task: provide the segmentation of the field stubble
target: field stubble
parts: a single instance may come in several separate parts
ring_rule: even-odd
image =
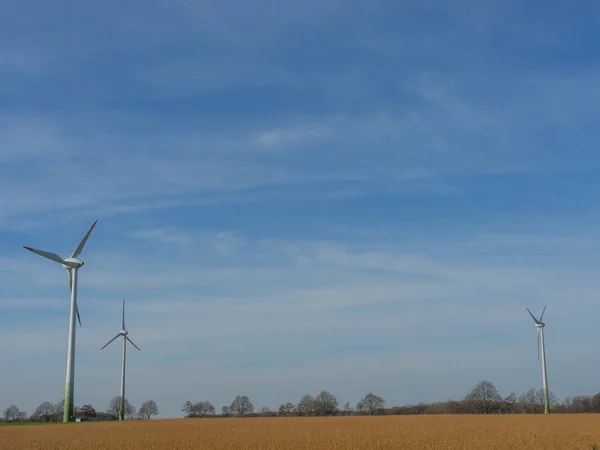
[[[101,423],[53,424],[26,427],[10,426],[0,427],[0,449],[22,450],[87,449],[191,449],[222,450],[245,449],[251,450],[328,449],[350,450],[355,449],[428,449],[432,450],[497,449],[580,449],[591,450],[600,445],[600,415],[569,415],[531,416],[521,415],[499,416],[418,416],[287,418],[213,419],[182,419]]]

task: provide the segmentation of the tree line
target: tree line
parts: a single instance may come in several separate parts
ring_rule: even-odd
[[[12,404],[3,411],[1,420],[5,422],[23,422],[27,421],[36,422],[63,422],[64,400],[57,403],[53,403],[46,401],[39,405],[33,413],[29,416],[16,405]],[[118,420],[120,404],[120,396],[113,397],[105,411],[98,411],[90,404],[75,407],[74,410],[73,418],[85,421],[93,420],[96,421],[103,421]],[[150,419],[159,413],[158,407],[155,401],[149,400],[142,403],[138,410],[125,398],[125,417],[128,419]]]
[[[305,394],[296,405],[290,402],[280,405],[276,412],[265,406],[255,413],[254,405],[248,397],[239,395],[234,398],[231,404],[222,406],[218,415],[216,407],[211,402],[206,400],[195,403],[188,401],[184,404],[182,410],[186,418],[216,417],[245,416],[310,416],[319,415],[326,416],[340,414],[338,399],[328,391],[322,391],[314,397]],[[356,411],[367,414],[374,414],[384,411],[385,401],[380,397],[372,393],[367,393],[356,406]],[[343,407],[343,411],[347,412],[353,410],[348,402]]]
[[[371,392],[367,393],[354,406],[347,402],[342,406],[331,392],[322,391],[314,397],[308,394],[304,395],[297,403],[289,402],[280,404],[276,412],[266,407],[256,412],[252,403],[247,396],[236,396],[230,405],[223,405],[218,413],[216,408],[210,401],[206,400],[195,403],[187,400],[182,409],[186,418],[220,417],[236,416],[241,417],[325,416],[340,415],[407,415],[430,414],[529,414],[544,413],[544,393],[542,389],[531,389],[518,395],[514,392],[505,397],[501,396],[492,381],[482,380],[460,400],[451,400],[428,403],[422,402],[418,404],[386,407],[386,401],[381,397]],[[550,391],[548,393],[551,412],[558,413],[600,413],[600,393],[593,395],[582,395],[567,398],[560,403],[555,395]]]
[[[276,412],[264,406],[257,412],[248,396],[236,395],[231,403],[223,406],[219,410],[208,400],[196,402],[186,401],[181,410],[186,418],[225,417],[260,417],[359,415],[405,415],[428,414],[529,414],[544,413],[544,394],[542,389],[530,389],[522,394],[511,393],[505,397],[501,396],[492,381],[482,380],[460,400],[449,400],[430,403],[421,402],[417,404],[386,407],[386,400],[372,392],[365,394],[355,406],[347,402],[341,406],[334,394],[323,390],[315,396],[309,394],[303,395],[297,403],[289,402],[280,404]],[[7,422],[23,422],[27,421],[48,422],[62,422],[64,401],[57,403],[44,402],[29,416],[14,404],[5,409],[1,420]],[[551,413],[600,413],[600,394],[569,397],[560,402],[550,390],[548,394]],[[97,411],[93,406],[88,404],[75,408],[74,418],[82,420],[118,420],[120,396],[114,396],[105,411]],[[130,420],[135,419],[150,419],[159,413],[157,404],[152,399],[142,403],[138,409],[125,398],[125,418]]]

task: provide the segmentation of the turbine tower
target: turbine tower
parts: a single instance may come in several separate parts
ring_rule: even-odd
[[[85,264],[82,260],[78,258],[98,220],[96,220],[69,258],[63,259],[57,254],[23,246],[26,249],[61,264],[68,271],[71,296],[70,310],[69,331],[66,378],[66,383],[64,405],[63,422],[68,422],[72,420],[74,404],[74,367],[76,327],[75,318],[76,315],[81,327],[81,322],[77,302],[78,270]]]
[[[541,346],[542,364],[543,389],[544,399],[544,414],[549,414],[549,400],[547,383],[546,360],[545,354],[544,335],[544,327],[545,325],[542,321],[543,316],[546,309],[546,306],[545,306],[538,321],[527,307],[527,310],[533,319],[535,323],[537,329],[538,339],[538,361],[540,356],[540,348]]]
[[[128,336],[128,332],[125,326],[125,299],[123,299],[122,318],[122,330],[113,338],[100,349],[102,350],[106,347],[112,342],[120,336],[123,336],[122,358],[121,385],[121,390],[119,412],[119,419],[120,421],[124,420],[125,387],[125,378],[126,356],[126,344],[128,340],[138,351],[141,351],[137,346]]]

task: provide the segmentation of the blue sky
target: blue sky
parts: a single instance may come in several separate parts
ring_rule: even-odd
[[[0,9],[0,282],[0,358],[9,375],[0,385],[0,407],[15,403],[30,413],[42,402],[63,399],[69,305],[67,275],[60,266],[23,250],[23,244],[68,256],[95,219],[100,220],[82,256],[86,263],[80,274],[80,309],[84,326],[77,329],[75,402],[104,409],[119,389],[120,347],[98,349],[118,331],[121,298],[126,297],[131,338],[143,349],[128,356],[128,397],[134,405],[155,398],[164,417],[177,417],[185,400],[229,404],[236,394],[248,395],[257,407],[278,405],[324,389],[353,404],[368,390],[383,396],[389,405],[460,398],[480,379],[493,380],[503,395],[541,386],[541,370],[536,358],[536,331],[524,307],[539,313],[545,304],[549,387],[559,397],[600,392],[596,376],[600,363],[593,344],[599,333],[581,320],[600,314],[598,202],[600,69],[597,47],[600,10],[595,2],[579,2],[576,9],[559,2],[473,1],[307,1],[301,2],[164,0],[85,3],[7,0]]]

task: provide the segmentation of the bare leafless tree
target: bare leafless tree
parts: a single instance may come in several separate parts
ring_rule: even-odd
[[[214,415],[216,411],[215,406],[209,401],[202,401],[192,405],[191,408],[190,417],[205,417],[208,415]]]
[[[64,399],[59,402],[58,402],[54,405],[55,407],[55,416],[60,416],[59,419],[62,420],[62,418],[64,410]]]
[[[45,422],[50,422],[56,412],[56,406],[49,402],[44,402],[38,406],[38,407],[34,412],[32,416],[35,420],[39,420]]]
[[[119,416],[120,407],[120,403],[121,397],[116,395],[111,401],[107,409],[107,413],[117,416]],[[128,400],[125,397],[124,404],[124,413],[125,417],[130,418],[134,415],[136,411],[134,406],[130,404]]]
[[[544,390],[541,388],[536,391],[534,396],[535,400],[536,408],[539,412],[543,412],[544,408]],[[550,408],[557,404],[557,398],[552,391],[548,390],[548,402]],[[591,396],[584,396],[586,399],[586,405],[588,412],[592,412],[593,408],[593,402]]]
[[[310,395],[307,394],[302,397],[297,406],[297,411],[299,415],[304,416],[309,416],[315,413],[315,399]]]
[[[515,408],[518,412],[528,414],[540,413],[544,411],[544,398],[543,389],[530,388],[528,391],[518,396]],[[582,401],[581,404],[584,409],[589,406],[589,413],[592,409],[592,402],[591,397],[587,396],[573,397],[573,399],[576,403],[581,397]],[[549,404],[551,407],[557,404],[557,397],[550,391],[548,392]],[[589,402],[585,399],[589,398]]]
[[[321,391],[314,399],[315,410],[317,414],[322,415],[328,416],[333,414],[337,411],[338,405],[338,401],[336,397],[332,394],[326,391]]]
[[[23,418],[24,414],[24,412],[20,411],[17,405],[13,404],[12,403],[9,407],[4,410],[3,414],[7,422],[14,422],[19,420]]]
[[[205,406],[204,408],[205,414],[209,415],[213,415],[216,413],[216,409],[214,405],[209,401],[205,401]]]
[[[235,414],[242,416],[246,415],[246,414],[254,412],[254,407],[253,405],[247,396],[241,396],[237,395],[234,399],[230,406],[230,410]]]
[[[479,382],[473,389],[472,391],[468,393],[464,400],[469,412],[479,414],[490,414],[498,411],[501,405],[502,399],[493,383],[485,380]]]
[[[517,399],[518,409],[520,413],[531,414],[536,412],[536,408],[535,389],[531,388],[526,392],[519,395]]]
[[[279,416],[289,416],[293,415],[295,408],[293,403],[289,402],[288,402],[284,404],[280,404],[278,411]]]
[[[372,393],[373,392],[368,392],[358,403],[356,409],[362,413],[365,413],[370,415],[374,415],[378,412],[381,412],[384,408],[385,402],[383,398]]]
[[[96,417],[97,414],[95,408],[90,404],[85,404],[79,408],[79,414],[83,417],[89,418]]]
[[[139,415],[143,418],[147,419],[151,419],[151,417],[158,414],[159,412],[158,407],[155,401],[151,400],[150,400],[143,402],[139,409]]]

